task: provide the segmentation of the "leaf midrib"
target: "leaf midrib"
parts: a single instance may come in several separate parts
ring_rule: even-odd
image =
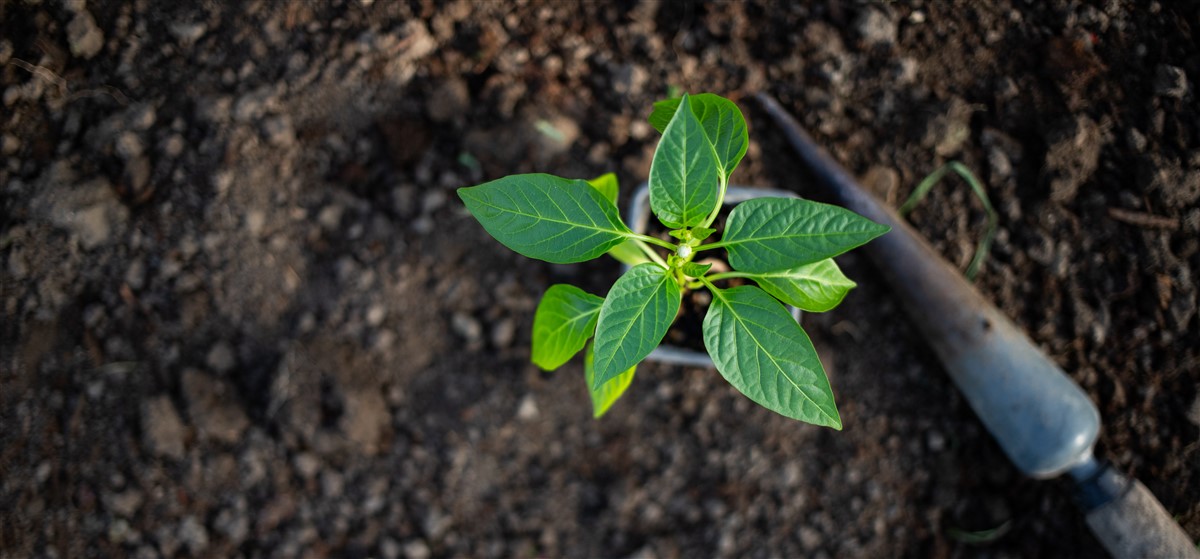
[[[630,238],[630,232],[617,229],[608,229],[594,225],[584,225],[574,222],[555,219],[538,214],[532,214],[497,205],[476,197],[475,200],[482,205],[512,214],[570,226],[602,232],[613,233],[624,238]]]
[[[632,329],[633,325],[636,321],[636,316],[640,315],[649,305],[652,300],[656,298],[660,286],[670,277],[664,274],[661,279],[657,282],[651,290],[651,295],[645,299],[643,303],[634,314],[635,318],[628,321],[628,326],[617,340],[622,340],[628,337],[629,333]],[[605,365],[611,365],[617,355],[614,350],[611,357],[605,361]],[[619,341],[616,345],[617,349],[621,348]],[[595,376],[599,377],[602,376],[598,374]],[[642,344],[639,342],[639,346]]]

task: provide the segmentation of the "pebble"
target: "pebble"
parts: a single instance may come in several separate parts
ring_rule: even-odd
[[[184,456],[184,444],[185,428],[171,400],[165,395],[160,395],[145,402],[142,407],[141,416],[145,446],[154,454],[160,456],[178,460]]]
[[[141,139],[135,132],[127,131],[120,134],[117,139],[115,148],[118,155],[123,159],[127,161],[142,155],[144,147]]]
[[[228,507],[221,510],[213,521],[215,529],[226,537],[235,547],[243,543],[249,534],[249,519],[244,506],[240,507]]]
[[[169,158],[176,158],[184,151],[185,145],[185,141],[182,135],[178,133],[174,133],[161,142],[160,151]]]
[[[620,95],[625,96],[637,96],[642,94],[645,86],[650,77],[648,73],[642,66],[633,64],[626,64],[619,67],[614,74],[612,84],[613,90]]]
[[[504,318],[497,323],[493,328],[491,335],[491,340],[494,347],[498,349],[502,349],[510,347],[514,341],[516,328],[515,321],[511,318]]]
[[[228,342],[221,340],[211,347],[206,357],[206,363],[211,370],[219,374],[224,374],[231,370],[236,364],[236,359],[232,348]]]
[[[451,324],[452,330],[470,344],[479,344],[482,340],[482,327],[479,321],[470,315],[460,312],[456,312],[452,317]]]
[[[453,77],[441,83],[429,97],[426,104],[426,110],[429,117],[436,122],[445,122],[466,114],[470,104],[470,92],[464,80]]]
[[[143,494],[139,491],[135,489],[131,489],[124,492],[107,492],[103,494],[102,500],[106,509],[117,516],[125,518],[132,518],[140,508],[144,500]]]
[[[535,400],[531,394],[527,394],[522,399],[518,407],[517,415],[518,419],[525,421],[536,419],[539,414],[539,410]]]
[[[431,552],[427,544],[422,540],[413,540],[404,544],[403,548],[403,552],[406,559],[429,559]]]
[[[5,133],[0,140],[0,152],[4,155],[14,155],[21,149],[21,142],[16,136]]]
[[[868,46],[889,46],[895,44],[897,35],[897,25],[893,18],[883,11],[875,8],[868,8],[861,13],[855,23],[855,28],[862,39]]]
[[[1086,116],[1081,116],[1050,131],[1046,136],[1050,145],[1045,157],[1044,170],[1051,176],[1050,185],[1050,199],[1065,204],[1074,200],[1081,185],[1089,180],[1098,165],[1102,141],[1102,133],[1099,125]]]
[[[256,237],[261,237],[265,228],[266,218],[265,212],[258,210],[248,210],[245,216],[245,225],[249,233]]]
[[[92,59],[104,46],[104,36],[90,13],[86,11],[78,11],[67,26],[67,36],[70,49],[73,55],[86,59]]]
[[[1189,84],[1187,76],[1184,70],[1178,67],[1164,64],[1157,66],[1155,70],[1154,87],[1155,94],[1160,96],[1181,99],[1188,93],[1189,88]]]
[[[929,431],[926,436],[927,444],[929,449],[934,452],[940,452],[945,449],[946,443],[945,435],[937,431]]]
[[[345,393],[345,411],[340,420],[340,425],[347,438],[356,443],[364,455],[371,456],[379,451],[387,427],[390,423],[391,417],[385,401],[380,391],[375,389],[351,390]]]
[[[373,327],[377,327],[382,324],[386,317],[386,309],[383,304],[375,303],[367,311],[366,315],[367,323]]]
[[[306,452],[302,452],[293,458],[293,465],[302,478],[307,479],[313,479],[321,468],[321,461],[313,454]]]
[[[170,33],[185,47],[189,47],[205,35],[207,31],[207,25],[201,22],[177,22],[170,24],[169,29]]]
[[[180,538],[193,556],[199,556],[209,546],[209,535],[204,525],[194,516],[188,516],[181,523],[178,531]]]
[[[286,116],[276,116],[278,117],[269,118],[264,121],[262,127],[262,131],[266,139],[273,145],[280,147],[288,147],[294,145],[296,142],[295,132],[290,119]]]
[[[129,216],[129,211],[117,198],[109,183],[103,179],[96,179],[77,186],[64,186],[65,191],[57,188],[49,188],[45,194],[44,214],[54,224],[67,230],[73,234],[84,249],[91,250],[107,244],[119,232],[124,232]]]
[[[151,165],[149,159],[143,156],[136,156],[129,160],[125,168],[124,177],[128,184],[134,192],[142,192],[149,182],[151,171]]]
[[[184,370],[182,381],[182,389],[188,401],[188,413],[196,427],[201,438],[228,444],[236,444],[250,423],[235,398],[235,391],[232,385],[194,369]]]

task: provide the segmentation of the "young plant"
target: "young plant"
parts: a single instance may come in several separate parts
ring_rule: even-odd
[[[818,313],[834,308],[855,284],[843,275],[831,258],[867,242],[890,229],[842,208],[793,198],[758,198],[738,204],[729,215],[720,241],[708,242],[731,176],[749,144],[745,120],[735,103],[713,94],[686,95],[656,103],[648,121],[663,134],[649,170],[650,209],[667,228],[674,242],[633,232],[623,223],[617,209],[617,181],[611,173],[587,182],[544,174],[513,175],[457,191],[470,212],[496,240],[522,255],[554,263],[574,263],[594,259],[606,253],[631,266],[602,298],[566,284],[552,285],[540,302],[534,317],[532,361],[546,371],[558,368],[587,345],[583,368],[597,418],[604,413],[629,385],[638,363],[660,344],[679,311],[683,292],[708,288],[713,298],[703,322],[704,344],[721,375],[751,400],[784,416],[841,430],[841,422],[828,379],[810,340],[782,303]],[[732,272],[710,273],[711,264],[696,263],[697,255],[723,248]],[[735,287],[716,286],[735,277],[748,284]]]

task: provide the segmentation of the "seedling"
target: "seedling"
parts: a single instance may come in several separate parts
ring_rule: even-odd
[[[831,258],[867,242],[890,230],[843,208],[797,198],[758,198],[738,204],[729,215],[720,241],[709,242],[732,173],[746,152],[749,143],[745,120],[735,103],[713,94],[688,95],[655,103],[649,122],[663,135],[650,166],[649,185],[651,210],[669,230],[670,240],[632,232],[621,219],[616,206],[618,186],[612,173],[589,181],[538,174],[513,175],[457,191],[468,209],[493,237],[519,254],[554,263],[577,263],[608,254],[631,266],[603,298],[562,283],[548,288],[534,316],[532,361],[545,370],[557,369],[586,346],[584,368],[596,418],[603,414],[630,384],[638,363],[659,345],[679,312],[683,292],[707,288],[713,297],[703,322],[704,344],[719,372],[738,390],[757,403],[784,416],[841,430],[841,422],[827,376],[809,338],[781,303],[818,313],[834,308],[855,284],[844,276]],[[724,248],[732,272],[710,273],[711,264],[699,264],[698,255]],[[746,285],[717,287],[735,278]]]

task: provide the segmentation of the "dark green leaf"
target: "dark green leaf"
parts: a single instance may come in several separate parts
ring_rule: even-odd
[[[736,388],[756,403],[787,417],[840,430],[841,422],[827,377],[808,336],[781,304],[755,286],[742,286],[725,290],[713,288],[713,300],[703,324],[705,344],[719,372]]]
[[[689,97],[691,109],[699,120],[717,156],[718,166],[727,180],[745,154],[749,144],[747,127],[743,115],[735,103],[717,95],[709,93],[701,93]],[[669,99],[655,103],[649,121],[660,132],[664,132],[681,103],[681,99]]]
[[[845,276],[832,259],[826,259],[821,261],[786,270],[756,274],[751,276],[764,290],[784,302],[805,311],[816,312],[824,312],[836,307],[856,284]]]
[[[728,219],[726,230],[719,245],[726,246],[732,268],[743,272],[760,273],[785,270],[826,259],[861,245],[887,232],[890,228],[871,221],[843,208],[802,199],[782,198],[759,198],[746,201],[736,206]]]
[[[656,264],[641,264],[630,269],[615,282],[601,308],[596,330],[595,349],[596,376],[592,383],[592,388],[598,388],[638,363],[660,343],[679,310],[681,299],[680,288],[666,269]]]
[[[569,263],[585,261],[598,257],[630,236],[631,232],[621,221],[615,206],[585,181],[566,179],[544,174],[526,174],[509,176],[477,186],[458,189],[458,193],[470,211],[493,237],[512,250],[529,257],[556,263]]]
[[[624,392],[630,384],[636,371],[636,365],[623,372],[615,378],[605,383],[598,388],[593,388],[593,381],[595,377],[593,347],[589,344],[586,351],[584,364],[586,385],[587,384],[593,407],[593,418],[600,418]]]
[[[666,129],[653,157],[649,174],[649,189],[651,209],[665,225],[672,228],[689,227],[701,224],[717,206],[719,190],[719,172],[714,151],[695,115],[690,111],[678,111]],[[685,94],[681,106],[688,106],[689,98]]]
[[[574,286],[563,284],[557,284],[550,287],[543,296],[537,308],[534,319],[532,342],[532,361],[544,370],[554,370],[566,362],[581,349],[594,332],[603,298],[589,294]]]

